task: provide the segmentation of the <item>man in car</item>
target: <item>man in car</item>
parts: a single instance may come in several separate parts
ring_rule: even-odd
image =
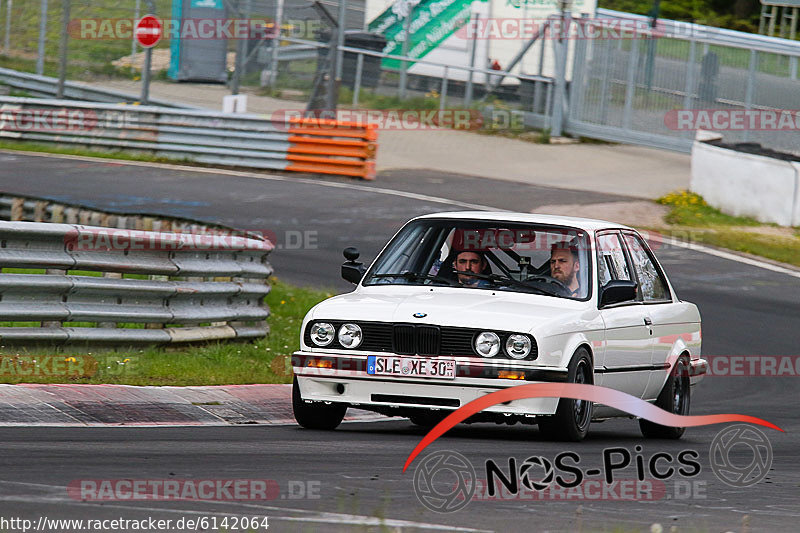
[[[456,256],[453,262],[453,269],[457,272],[473,272],[479,274],[486,273],[488,263],[484,255],[481,253],[469,251],[461,251]],[[459,283],[463,286],[470,287],[486,287],[490,285],[487,280],[480,279],[476,277],[465,274],[457,273]]]
[[[551,248],[551,256],[549,262],[551,276],[562,283],[570,292],[569,297],[581,297],[581,292],[580,281],[578,275],[580,268],[579,256],[577,246],[563,242],[554,244]]]

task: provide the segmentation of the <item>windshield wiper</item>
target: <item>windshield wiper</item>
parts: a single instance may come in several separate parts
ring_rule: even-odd
[[[552,296],[560,296],[556,293],[548,291],[540,287],[529,285],[525,282],[497,274],[485,274],[475,273],[471,271],[456,271],[457,274],[474,277],[479,279],[483,279],[500,286],[505,286],[512,285],[527,290],[535,291],[542,294]]]
[[[404,271],[400,273],[376,273],[370,277],[377,278],[396,277],[405,279],[411,281],[424,280],[428,280],[443,283],[452,286],[456,286],[459,284],[454,280],[431,274],[426,274],[409,271]]]

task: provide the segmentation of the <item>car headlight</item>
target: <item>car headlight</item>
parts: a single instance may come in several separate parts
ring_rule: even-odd
[[[362,330],[357,324],[347,323],[341,326],[338,333],[338,340],[341,345],[346,348],[355,348],[361,344],[362,340]]]
[[[477,337],[475,341],[475,349],[480,356],[490,358],[497,354],[500,349],[500,339],[498,335],[492,332],[482,332]]]
[[[508,337],[505,346],[506,352],[511,358],[518,359],[523,359],[530,354],[532,345],[530,338],[528,336],[519,334],[513,334]]]
[[[329,323],[320,322],[313,325],[310,332],[311,340],[318,346],[326,346],[333,341],[335,333],[334,327]]]

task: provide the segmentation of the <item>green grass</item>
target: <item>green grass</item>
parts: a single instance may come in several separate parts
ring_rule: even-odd
[[[91,349],[70,349],[62,351],[51,349],[23,350],[0,346],[0,383],[70,383],[148,385],[174,385],[178,386],[271,383],[291,383],[289,356],[299,348],[299,333],[304,315],[312,306],[332,295],[328,292],[291,286],[273,278],[271,291],[266,299],[271,311],[269,322],[271,331],[268,337],[250,342],[217,343],[183,348],[157,348],[103,351]],[[74,375],[69,376],[17,375],[3,370],[2,361],[11,358],[28,358],[50,356],[59,361],[73,357],[78,362],[69,362],[83,367],[91,376]]]
[[[701,196],[687,191],[679,191],[667,195],[657,200],[660,204],[670,206],[671,210],[665,218],[670,227],[666,228],[652,228],[680,239],[689,237],[692,241],[755,255],[800,267],[800,229],[795,228],[792,235],[785,235],[758,233],[759,229],[765,227],[778,227],[773,224],[763,224],[751,218],[727,215],[707,204]]]
[[[75,147],[67,147],[57,144],[35,143],[26,141],[8,140],[0,140],[0,150],[16,150],[67,155],[125,160],[128,161],[140,161],[161,163],[184,164],[193,164],[193,162],[183,159],[176,159],[158,156],[154,156],[139,152],[108,151],[97,149],[91,149]]]

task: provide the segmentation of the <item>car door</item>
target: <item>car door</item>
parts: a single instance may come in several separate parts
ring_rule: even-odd
[[[602,375],[601,385],[619,390],[638,397],[644,394],[650,377],[653,343],[653,332],[647,321],[647,312],[641,301],[641,291],[636,291],[640,294],[635,301],[617,303],[599,310],[605,325],[605,352],[601,369],[596,368],[595,372]],[[608,231],[597,234],[598,288],[613,280],[636,280],[630,259],[623,245],[621,235],[618,231]]]
[[[668,284],[651,251],[642,237],[634,232],[623,231],[622,233],[638,284],[646,319],[650,321],[653,337],[653,348],[651,360],[652,369],[648,383],[643,396],[646,399],[656,399],[665,381],[668,369],[667,361],[676,337],[685,329],[675,314],[680,312],[673,303]]]

